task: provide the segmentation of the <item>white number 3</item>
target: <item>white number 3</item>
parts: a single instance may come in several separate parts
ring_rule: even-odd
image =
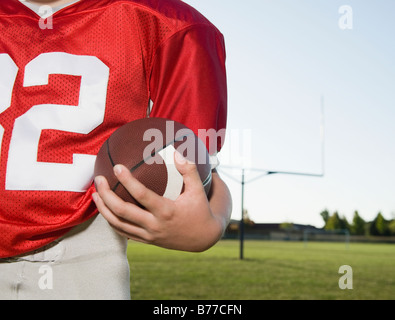
[[[50,74],[59,74],[81,76],[81,84],[78,106],[45,104],[32,106],[28,111],[15,120],[8,156],[6,179],[6,190],[34,190],[83,192],[91,185],[95,155],[73,154],[73,164],[41,162],[37,161],[39,143],[42,130],[49,129],[85,134],[89,133],[103,123],[105,111],[109,73],[109,68],[97,58],[92,56],[81,56],[58,52],[41,54],[25,66],[24,87],[47,85]],[[0,69],[5,70],[0,77],[0,113],[5,111],[11,104],[12,92],[18,70],[17,66],[7,54],[1,54],[0,59]],[[4,130],[0,125],[0,152]]]

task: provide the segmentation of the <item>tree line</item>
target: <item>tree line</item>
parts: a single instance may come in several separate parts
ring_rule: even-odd
[[[340,216],[338,212],[336,211],[331,214],[328,210],[323,210],[320,214],[323,219],[325,223],[324,230],[347,230],[353,235],[361,235],[384,236],[390,236],[395,235],[395,219],[390,220],[386,220],[383,216],[380,211],[375,218],[371,221],[366,221],[359,215],[358,211],[355,211],[352,221],[348,222],[344,216]]]

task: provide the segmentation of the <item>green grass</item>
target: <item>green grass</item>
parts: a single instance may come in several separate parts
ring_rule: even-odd
[[[329,299],[368,299],[393,300],[395,296],[395,245],[385,244],[367,244],[351,243],[347,249],[345,243],[331,243],[309,242],[306,246],[300,242],[245,241],[244,260],[239,260],[239,245],[237,241],[223,240],[205,253],[189,253],[167,250],[134,242],[129,243],[128,253],[131,269],[131,294],[133,300],[170,300],[191,299],[214,300],[218,299],[231,300],[246,299],[250,300]],[[339,290],[338,280],[342,275],[338,272],[340,265],[350,265],[353,270],[353,290]]]

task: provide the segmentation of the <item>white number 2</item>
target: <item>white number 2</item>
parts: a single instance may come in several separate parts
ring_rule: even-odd
[[[32,106],[28,111],[15,120],[8,155],[6,179],[6,190],[31,190],[83,192],[88,188],[92,180],[93,170],[96,155],[73,154],[73,164],[41,162],[37,162],[38,149],[42,130],[50,129],[83,134],[88,134],[100,125],[104,120],[109,72],[109,68],[97,58],[92,56],[81,56],[58,52],[41,54],[30,62],[25,68],[24,87],[47,85],[50,74],[59,74],[81,76],[81,84],[78,106],[46,104]],[[10,82],[14,84],[17,70],[15,64],[10,62],[10,57],[6,58],[0,55],[0,68],[8,67],[12,72],[1,73],[8,75],[8,83],[0,76],[0,93],[2,93],[2,100],[0,100],[0,112],[4,112],[9,106],[13,86]],[[7,91],[8,95],[3,95],[2,90]],[[2,139],[3,130],[0,134]]]

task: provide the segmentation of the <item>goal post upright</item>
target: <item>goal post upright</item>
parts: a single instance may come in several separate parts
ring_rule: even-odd
[[[244,200],[245,184],[255,181],[268,175],[278,174],[291,175],[307,176],[312,177],[324,177],[325,171],[325,114],[324,97],[322,94],[320,103],[321,111],[320,137],[321,141],[321,173],[315,173],[287,171],[281,171],[253,168],[238,167],[222,165],[218,168],[237,170],[241,170],[241,180],[236,179],[222,170],[221,171],[224,175],[228,177],[234,181],[241,184],[241,218],[239,224],[240,250],[240,260],[244,260]],[[260,173],[257,177],[247,180],[245,178],[245,171],[250,171]]]

